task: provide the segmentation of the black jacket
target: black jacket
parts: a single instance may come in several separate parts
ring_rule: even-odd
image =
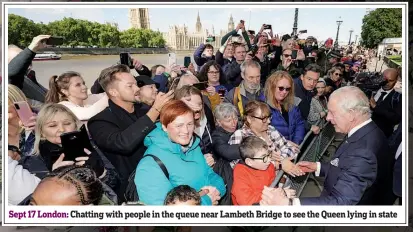
[[[216,156],[226,160],[228,161],[232,161],[237,159],[241,159],[239,149],[239,144],[231,145],[228,144],[230,138],[233,133],[228,132],[221,127],[217,127],[215,131],[212,134],[213,142],[214,140],[213,146],[214,152]]]
[[[91,88],[91,92],[92,94],[96,94],[103,93],[104,91],[99,82],[97,78]],[[144,75],[150,77],[152,77],[152,73],[151,72],[146,65],[142,65],[142,70],[137,70],[135,69],[138,74],[140,75]]]
[[[144,138],[155,128],[154,122],[145,114],[146,112],[141,110],[141,104],[135,104],[135,110],[134,114],[135,118],[125,110],[111,101],[109,99],[109,106],[104,110],[93,117],[88,122],[88,126],[89,132],[93,140],[106,156],[116,169],[121,179],[121,185],[120,189],[117,193],[119,197],[119,201],[121,204],[124,200],[124,192],[128,184],[128,178],[132,172],[136,169],[138,163],[142,157],[146,149],[143,143]]]
[[[223,69],[223,71],[224,71],[227,83],[232,85],[234,87],[238,87],[242,80],[241,73],[240,64],[239,64],[235,61],[233,61],[233,62],[226,65]]]
[[[384,133],[388,138],[392,135],[394,127],[401,122],[402,116],[402,95],[393,90],[392,90],[381,103],[376,106],[372,111],[372,119],[377,125]]]
[[[206,119],[207,117],[207,122],[206,127],[202,136],[200,139],[200,144],[201,150],[203,154],[211,153],[215,156],[212,145],[213,145],[212,133],[215,131],[215,122],[213,114],[210,108],[205,104],[204,103],[204,108]]]
[[[235,61],[235,58],[233,58],[230,60],[226,58],[223,57],[223,53],[222,53],[218,50],[216,53],[215,57],[215,61],[222,67],[224,67],[224,66],[229,64]]]
[[[12,59],[8,65],[8,79],[9,83],[14,85],[21,89],[27,98],[41,102],[44,102],[47,89],[45,88],[36,81],[36,77],[32,75],[32,79],[27,77],[27,71],[34,58],[36,54],[27,48],[21,52],[14,58]]]
[[[301,114],[302,118],[304,119],[306,131],[308,131],[311,127],[311,125],[307,120],[310,110],[311,102],[315,92],[311,92],[305,89],[300,78],[296,78],[295,80],[294,78],[295,93],[295,97],[299,98],[301,100],[297,106],[299,107]]]

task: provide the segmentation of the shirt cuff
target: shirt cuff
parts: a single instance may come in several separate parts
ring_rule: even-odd
[[[321,163],[320,162],[316,162],[317,168],[317,170],[315,172],[315,176],[318,176],[316,177],[320,176],[321,167]]]
[[[293,205],[296,206],[298,205],[299,207],[301,204],[299,198],[293,198]]]

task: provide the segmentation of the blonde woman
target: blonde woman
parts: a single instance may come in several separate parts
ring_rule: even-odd
[[[80,128],[81,123],[74,113],[64,106],[65,105],[51,103],[53,104],[46,104],[39,113],[36,124],[36,136],[34,148],[35,154],[41,156],[44,163],[48,170],[51,171],[52,164],[63,154],[64,157],[64,151],[62,147],[60,136],[64,133],[76,131]],[[102,159],[104,157],[99,155],[97,150],[92,152],[85,150],[88,156],[76,158],[77,165],[81,165],[85,164],[91,167],[91,168],[102,181],[114,190],[117,186],[117,182],[113,179],[116,174],[113,169],[107,170]]]

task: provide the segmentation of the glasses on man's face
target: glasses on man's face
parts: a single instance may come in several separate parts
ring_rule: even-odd
[[[271,121],[272,116],[271,115],[263,117],[259,117],[252,115],[250,116],[256,119],[259,119],[260,120],[264,123],[268,121]]]
[[[253,157],[255,158],[251,158],[249,159],[258,160],[262,160],[263,163],[267,163],[271,155],[270,153],[266,154],[265,156],[257,158]]]
[[[291,87],[285,87],[279,86],[278,89],[280,92],[287,91],[285,92],[289,92],[291,89]]]

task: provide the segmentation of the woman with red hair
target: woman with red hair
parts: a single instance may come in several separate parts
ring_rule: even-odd
[[[195,128],[194,111],[182,101],[178,100],[172,100],[163,107],[160,113],[160,122],[156,124],[156,128],[144,139],[144,144],[147,148],[143,158],[139,163],[136,170],[135,181],[139,198],[145,205],[163,205],[167,193],[172,189],[180,185],[188,185],[198,191],[203,190],[207,190],[208,194],[201,197],[201,205],[216,205],[220,199],[226,192],[226,188],[222,178],[212,170],[205,159],[200,147],[200,139],[194,135]],[[163,163],[166,168],[168,175],[166,175],[156,160],[148,155],[156,156]]]

